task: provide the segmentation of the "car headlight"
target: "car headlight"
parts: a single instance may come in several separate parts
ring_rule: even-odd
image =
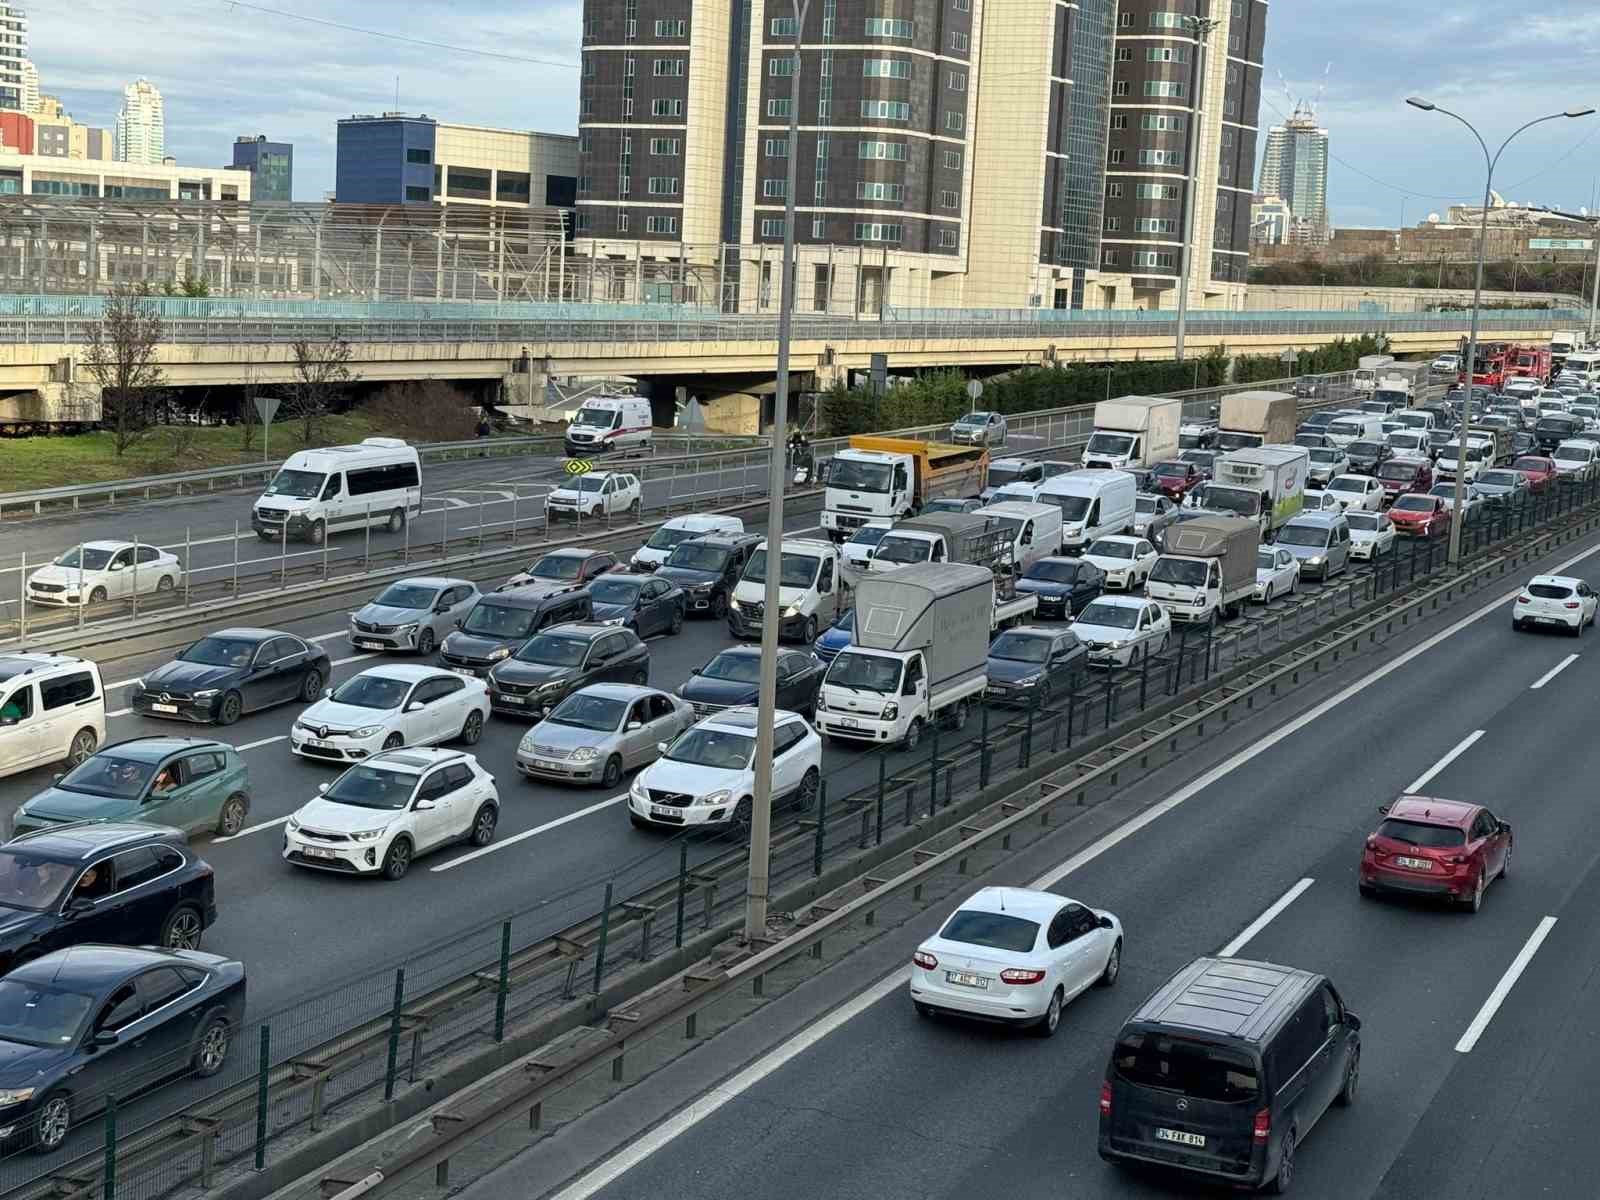
[[[203,700],[212,698],[219,694],[219,689],[212,688],[199,690],[192,694],[192,698],[198,700]]]
[[[626,617],[617,617],[604,620],[601,623],[608,626],[622,626],[626,622]]]
[[[724,789],[696,798],[695,803],[708,806],[726,804],[731,800],[732,795],[731,791]]]
[[[397,634],[407,635],[415,633],[419,626],[418,623],[411,623],[397,627]]]
[[[1036,686],[1042,679],[1042,674],[1036,674],[1016,680],[1016,685],[1024,688]]]
[[[712,588],[712,584],[708,582],[690,584],[688,590],[696,595],[708,594]]]
[[[735,612],[743,612],[743,604],[736,599],[730,600],[730,606]]]
[[[1322,556],[1313,556],[1307,560],[1310,565],[1317,566],[1322,564],[1324,560]]]
[[[581,762],[591,761],[598,757],[599,751],[592,747],[579,747],[572,752],[570,756],[572,761]]]
[[[1117,641],[1113,641],[1107,644],[1107,648],[1113,651],[1121,650],[1125,643],[1119,640]]]
[[[353,841],[362,842],[368,842],[376,840],[384,835],[387,829],[387,826],[374,829],[354,832],[349,835]]]
[[[786,618],[794,618],[801,615],[800,606],[797,604],[790,606],[783,611]]]
[[[828,707],[823,691],[819,690],[816,697],[815,708],[818,711],[826,711]]]
[[[566,685],[565,681],[557,680],[540,685],[538,689],[538,694],[542,696],[547,695],[552,695],[560,691]]]
[[[491,652],[488,656],[488,661],[499,661],[509,657],[512,651],[508,648],[502,647]]]
[[[22,1103],[31,1098],[36,1093],[33,1087],[24,1088],[0,1090],[0,1107]]]
[[[1207,597],[1203,593],[1193,597],[1191,602],[1193,606],[1204,606]]]
[[[379,725],[370,725],[352,730],[347,736],[357,739],[363,739],[376,736],[384,732],[384,727]]]
[[[884,706],[881,715],[881,719],[888,720],[893,720],[898,718],[898,703],[889,703]]]
[[[642,775],[637,777],[631,782],[629,791],[631,795],[641,800],[647,799],[647,794],[643,782]]]

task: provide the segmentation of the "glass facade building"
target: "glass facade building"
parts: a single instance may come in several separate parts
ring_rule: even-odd
[[[1080,270],[1073,278],[1080,298],[1071,307],[1081,308],[1082,270],[1099,266],[1104,200],[1104,166],[1107,142],[1113,43],[1115,38],[1116,0],[1079,0],[1070,33],[1070,88],[1067,144],[1060,218],[1060,253],[1055,261]]]
[[[380,116],[356,116],[337,122],[335,199],[341,203],[380,204],[429,203],[434,199],[434,154],[437,124],[432,118],[387,114]]]
[[[268,141],[264,135],[238,137],[234,143],[232,166],[250,171],[253,175],[252,196],[257,201],[288,202],[293,199],[293,144]]]

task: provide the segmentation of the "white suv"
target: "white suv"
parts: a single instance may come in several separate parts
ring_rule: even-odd
[[[416,856],[463,840],[481,848],[494,840],[500,803],[494,779],[470,754],[426,747],[388,751],[349,768],[331,784],[318,784],[319,796],[295,812],[287,821],[282,857],[294,865],[353,874],[380,875],[389,880],[401,879]]]
[[[120,541],[91,541],[80,544],[33,573],[27,583],[28,600],[36,605],[75,606],[152,593],[170,593],[182,583],[183,569],[175,556],[151,545]]]
[[[748,837],[755,789],[756,708],[740,707],[726,710],[693,725],[663,749],[662,757],[637,775],[629,791],[629,815],[634,826],[727,826],[740,838]],[[773,805],[792,799],[801,810],[809,810],[816,801],[821,780],[822,741],[802,717],[780,710],[775,717],[772,783]]]
[[[1513,629],[1520,630],[1530,627],[1564,628],[1574,636],[1580,636],[1584,626],[1595,624],[1597,605],[1600,601],[1594,589],[1582,579],[1551,575],[1539,575],[1530,580],[1519,593],[1514,603],[1512,617]]]
[[[545,497],[545,510],[547,521],[565,517],[595,517],[623,513],[637,518],[642,505],[642,486],[637,475],[617,472],[587,472],[564,483]]]
[[[25,651],[0,655],[0,777],[63,760],[75,767],[94,753],[106,738],[105,702],[100,674],[96,663],[68,655]]]

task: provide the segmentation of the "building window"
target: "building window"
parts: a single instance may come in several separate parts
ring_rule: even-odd
[[[789,118],[791,111],[791,101],[787,98],[781,99],[768,99],[766,111],[769,118]]]
[[[1140,233],[1177,234],[1177,219],[1166,218],[1140,217],[1136,219],[1135,230]]]
[[[1113,88],[1113,95],[1117,97],[1126,97],[1129,93],[1129,85],[1127,81],[1122,80],[1114,81]]]
[[[587,211],[581,210],[577,213],[576,224],[576,230],[582,232],[588,232],[591,228],[591,214]]]
[[[795,57],[791,54],[780,57],[775,57],[769,60],[769,76],[776,77],[789,77],[795,74]]]
[[[793,39],[797,32],[797,25],[795,17],[772,17],[769,26],[769,34],[773,38]]]
[[[943,153],[943,165],[945,169],[956,170],[958,171],[962,169],[962,152],[958,150],[945,150]]]
[[[878,78],[910,79],[912,74],[912,63],[907,60],[877,59],[864,59],[862,65],[864,77]]]
[[[668,76],[679,77],[685,75],[685,60],[681,58],[672,58],[668,59],[654,59],[653,64],[653,74],[658,77]]]
[[[1128,62],[1132,61],[1132,51],[1131,47],[1122,46],[1117,48],[1115,54],[1115,60],[1118,62]]]
[[[814,240],[822,240],[826,237],[827,227],[826,218],[820,217],[813,217],[811,227],[811,235]]]
[[[595,38],[598,34],[598,18],[590,16],[584,19],[583,33],[584,39]]]
[[[580,116],[584,118],[592,117],[593,113],[593,98],[586,96],[581,99],[580,106]]]
[[[955,51],[964,52],[968,50],[969,46],[969,37],[967,33],[959,31],[952,31],[949,38],[950,48]]]
[[[777,198],[781,199],[787,197],[787,181],[782,179],[767,179],[762,181],[762,196],[768,198]]]
[[[1183,154],[1182,150],[1140,149],[1138,159],[1139,165],[1154,166],[1168,166],[1181,167],[1183,163]]]
[[[1171,252],[1163,251],[1133,251],[1131,264],[1135,267],[1171,269],[1174,265],[1175,257]]]
[[[582,78],[593,78],[595,74],[595,67],[593,57],[584,54],[582,61]]]
[[[1118,249],[1107,247],[1102,249],[1101,266],[1117,266],[1119,259],[1119,254]]]
[[[1186,115],[1180,114],[1166,114],[1146,114],[1141,117],[1141,128],[1146,131],[1167,132],[1182,132],[1186,129],[1187,121]]]
[[[784,236],[785,222],[783,218],[764,218],[761,222],[761,237],[766,238],[780,238]]]
[[[958,244],[958,236],[957,231],[950,229],[941,229],[939,235],[939,246],[942,248],[956,248]]]
[[[1159,46],[1147,48],[1146,62],[1154,63],[1166,63],[1187,64],[1189,60],[1189,47],[1180,45],[1178,46]]]
[[[625,211],[619,211],[617,218],[617,232],[624,233],[629,231],[630,221],[630,215]]]
[[[576,191],[580,195],[585,195],[590,193],[591,189],[591,177],[586,175],[581,175],[577,177]]]
[[[1120,198],[1124,196],[1123,184],[1120,182],[1108,182],[1106,186],[1106,194],[1107,198]]]
[[[650,177],[648,181],[648,193],[652,195],[677,195],[679,188],[679,177]]]
[[[861,100],[860,105],[860,116],[864,119],[877,119],[903,121],[909,121],[910,106],[908,102],[883,100]]]
[[[1120,218],[1115,216],[1106,216],[1104,219],[1104,232],[1117,232],[1120,228]]]
[[[491,173],[487,170],[472,169],[460,167],[451,167],[448,174],[447,195],[453,198],[476,199],[489,200],[491,193]]]
[[[853,225],[855,240],[865,242],[899,243],[902,239],[903,227],[897,223],[857,222]]]
[[[498,201],[527,204],[531,201],[530,177],[528,173],[498,170],[495,177],[496,197]]]
[[[407,202],[427,202],[431,200],[431,189],[426,186],[407,186],[405,190]]]
[[[953,132],[962,132],[964,129],[964,113],[960,112],[947,112],[945,119],[945,125],[947,130]]]
[[[687,28],[687,21],[680,19],[657,19],[655,23],[655,37],[681,37],[686,36]]]
[[[1126,127],[1126,115],[1119,113],[1111,115],[1110,122],[1110,130],[1124,130]]]
[[[406,162],[416,164],[432,164],[432,152],[425,148],[413,148],[406,149]]]
[[[1175,200],[1179,198],[1179,186],[1175,184],[1152,184],[1142,183],[1137,186],[1137,198],[1143,200]]]
[[[1186,94],[1186,86],[1182,81],[1146,80],[1144,87],[1144,93],[1145,97],[1170,98],[1183,98]]]
[[[1131,28],[1133,25],[1133,13],[1125,11],[1119,13],[1118,24],[1120,28]]]
[[[766,138],[764,142],[764,157],[771,158],[788,158],[789,143],[787,138]]]
[[[1175,12],[1158,11],[1150,13],[1149,20],[1149,27],[1155,29],[1185,29],[1185,15]]]
[[[655,98],[652,102],[652,116],[681,116],[683,111],[683,103],[682,99]]]
[[[903,185],[894,183],[858,181],[856,192],[858,200],[900,203],[903,197]]]
[[[858,159],[867,159],[901,161],[906,161],[906,148],[904,143],[866,140],[860,140],[858,144]]]
[[[947,86],[951,91],[963,92],[966,90],[967,80],[967,76],[965,72],[958,72],[952,71],[947,76]]]
[[[1124,151],[1120,148],[1113,148],[1108,151],[1108,163],[1112,165],[1117,165],[1123,163],[1124,159]]]
[[[653,234],[663,234],[676,235],[678,227],[678,220],[676,216],[647,216],[646,223],[646,232]]]
[[[624,78],[631,78],[635,76],[636,72],[636,58],[629,56],[624,59]]]
[[[940,207],[950,209],[956,209],[959,204],[959,192],[949,189],[941,189],[939,195],[939,201]]]
[[[970,12],[971,6],[971,0],[953,0],[952,7],[953,11],[962,12]]]
[[[580,135],[580,154],[591,154],[593,151],[593,137],[591,133],[583,132]]]
[[[914,35],[914,24],[911,20],[867,17],[865,21],[864,35],[869,38],[878,37],[910,40]]]
[[[677,138],[651,138],[650,143],[650,151],[652,155],[677,157],[681,151],[681,140]]]

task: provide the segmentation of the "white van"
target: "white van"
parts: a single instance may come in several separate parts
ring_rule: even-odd
[[[999,501],[975,510],[977,515],[994,519],[1012,532],[1011,560],[1013,572],[1020,575],[1040,559],[1059,555],[1061,546],[1063,518],[1062,510],[1055,505],[1012,501]]]
[[[713,534],[743,535],[744,525],[739,517],[715,514],[688,514],[670,519],[656,530],[643,546],[634,553],[630,561],[631,568],[637,572],[651,572],[663,563],[679,543],[696,537]]]
[[[101,676],[95,662],[67,655],[44,652],[21,651],[0,654],[0,777],[63,760],[75,766],[89,757],[106,739],[105,703]]]
[[[1585,350],[1568,355],[1563,365],[1562,372],[1577,375],[1587,383],[1593,384],[1600,375],[1600,351],[1592,350]]]
[[[1330,422],[1324,430],[1324,435],[1332,445],[1345,449],[1356,440],[1381,441],[1383,418],[1378,414],[1362,412],[1346,414]]]
[[[648,454],[653,448],[653,416],[650,402],[642,396],[597,396],[585,400],[573,418],[564,436],[564,450],[569,457],[582,458],[588,455],[613,453]]]
[[[358,444],[302,451],[289,456],[252,509],[251,524],[261,539],[270,541],[286,537],[321,544],[328,532],[379,526],[398,534],[421,510],[420,458],[415,448],[397,438],[371,437]]]
[[[1012,502],[1037,503],[1039,495],[1044,486],[1043,482],[1031,482],[1019,481],[1004,485],[994,490],[985,499],[986,503]]]
[[[1063,513],[1062,552],[1073,555],[1081,554],[1089,543],[1103,535],[1131,533],[1135,519],[1137,480],[1131,473],[1114,469],[1082,469],[1047,479],[1038,496],[1038,502],[1059,507]]]
[[[839,549],[831,541],[785,537],[781,543],[779,593],[781,605],[780,640],[799,642],[810,648],[820,631],[831,626],[848,605]],[[752,555],[733,594],[728,616],[729,632],[738,639],[760,638],[762,632],[766,574],[768,567],[767,541],[763,538]]]

